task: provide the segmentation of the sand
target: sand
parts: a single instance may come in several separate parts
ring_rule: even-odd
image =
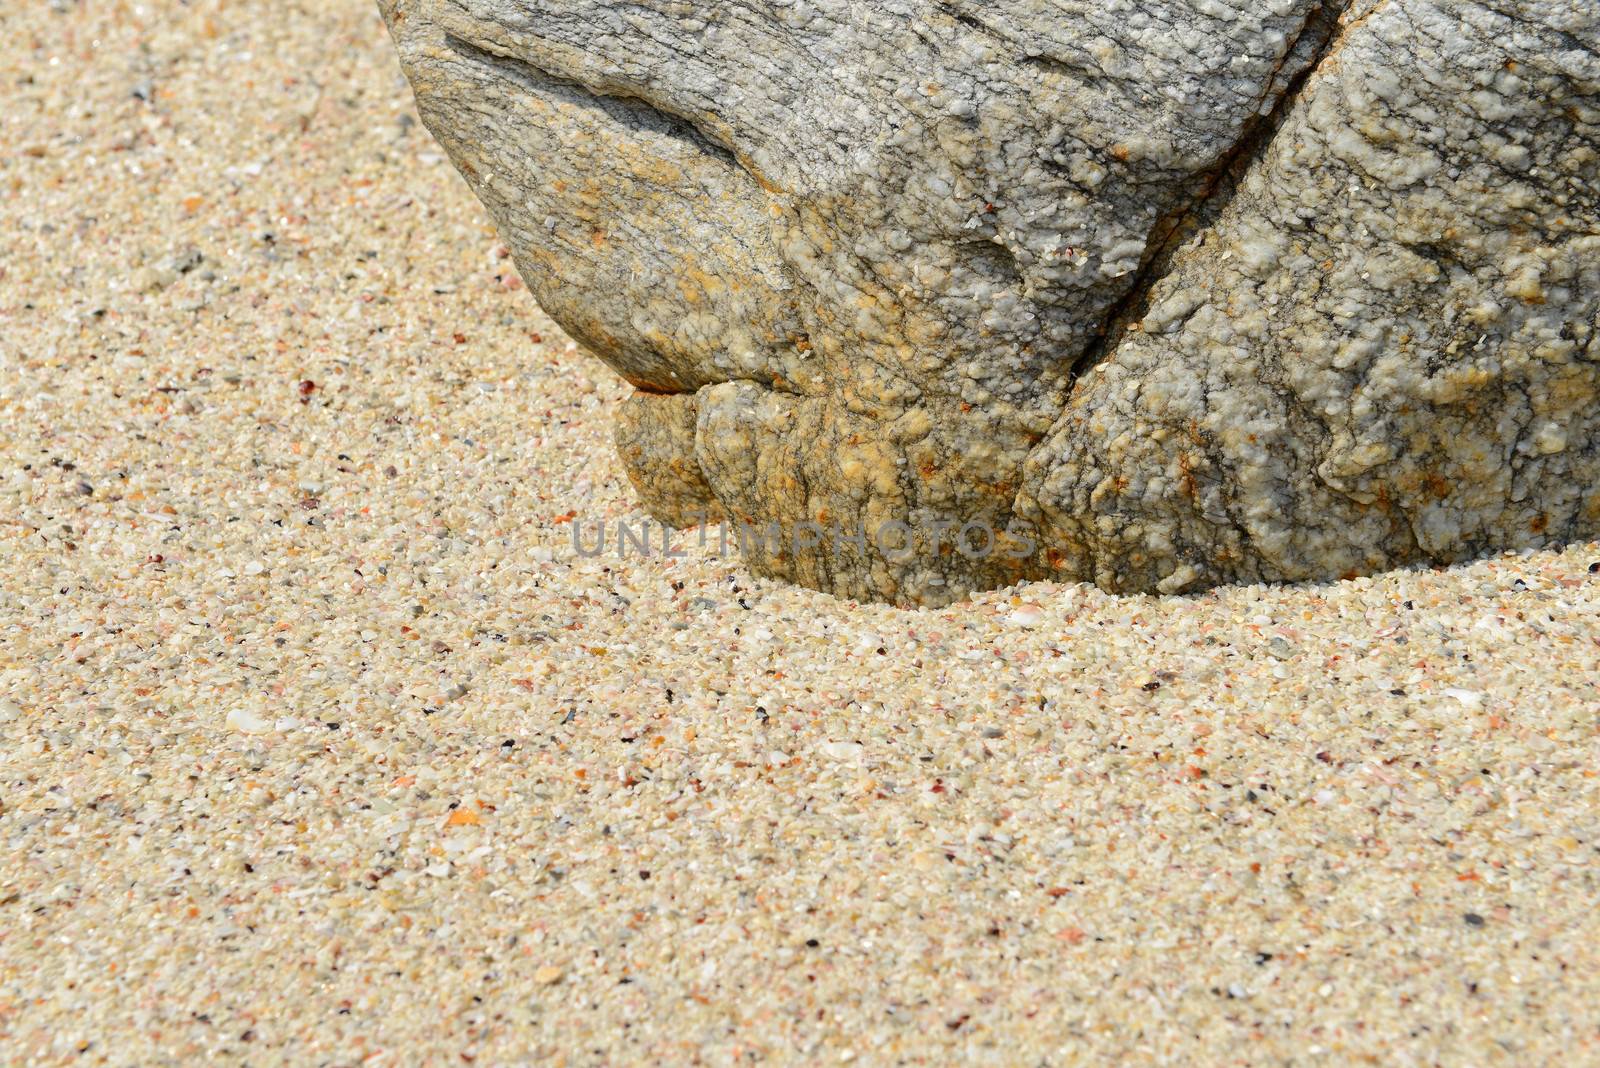
[[[420,128],[375,14],[360,2],[57,3],[0,13],[0,644],[0,1061],[9,1064],[952,1064],[1575,1064],[1600,1062],[1596,846],[1600,846],[1600,545],[1322,586],[1230,589],[1188,598],[1113,598],[1086,587],[1027,585],[937,613],[859,606],[757,580],[690,534],[679,558],[576,554],[573,525],[643,521],[610,447],[610,412],[626,391],[536,309],[465,188]]]

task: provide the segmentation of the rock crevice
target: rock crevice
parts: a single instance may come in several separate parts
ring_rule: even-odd
[[[1073,363],[1072,378],[1074,382],[1112,353],[1129,326],[1139,321],[1148,307],[1150,294],[1167,272],[1173,251],[1189,236],[1215,218],[1225,208],[1246,168],[1264,153],[1284,121],[1288,109],[1322,61],[1335,50],[1341,17],[1354,0],[1332,0],[1311,10],[1297,39],[1280,65],[1258,108],[1258,117],[1250,121],[1235,144],[1216,165],[1197,177],[1198,191],[1193,200],[1157,224],[1136,280],[1105,316],[1096,337]]]
[[[579,82],[558,76],[526,59],[493,50],[446,31],[442,39],[446,46],[467,60],[497,69],[506,77],[519,82],[530,92],[546,97],[558,97],[595,110],[607,119],[637,132],[648,131],[674,137],[685,144],[734,168],[743,168],[731,147],[722,143],[691,119],[666,112],[643,98],[595,92]]]

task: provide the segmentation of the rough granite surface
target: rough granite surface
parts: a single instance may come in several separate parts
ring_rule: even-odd
[[[1174,592],[1226,581],[1324,578],[1566,539],[1600,530],[1596,358],[1600,9],[1586,0],[1121,2],[813,0],[809,3],[576,0],[380,0],[425,120],[485,204],[546,311],[639,389],[618,433],[630,474],[647,507],[673,525],[710,515],[781,535],[749,553],[757,570],[850,597],[934,605],[1026,578],[1090,579],[1111,590]],[[950,522],[998,535],[952,536]]]

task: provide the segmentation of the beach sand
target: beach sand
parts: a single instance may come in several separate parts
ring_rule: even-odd
[[[477,205],[419,124],[376,14],[363,0],[56,3],[0,13],[0,938],[0,1062],[7,1064],[641,1064],[1346,1065],[1599,1063],[1600,545],[1322,586],[1226,589],[1189,598],[1115,598],[1083,586],[1027,585],[944,611],[901,612],[762,582],[690,534],[682,558],[576,554],[572,528],[643,520],[611,450],[611,413],[627,389],[538,312]]]

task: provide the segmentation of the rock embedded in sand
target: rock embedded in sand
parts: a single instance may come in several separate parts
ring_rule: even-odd
[[[1321,579],[1600,532],[1600,342],[1600,6],[1563,0],[1233,0],[1201,7],[1169,0],[1112,5],[1086,0],[813,0],[809,4],[617,3],[606,0],[380,0],[427,123],[490,211],[544,309],[639,389],[622,414],[621,454],[647,507],[669,524],[721,518],[768,535],[745,543],[753,568],[848,597],[928,604],[1028,578],[1088,579],[1112,590],[1177,592],[1220,582]]]

